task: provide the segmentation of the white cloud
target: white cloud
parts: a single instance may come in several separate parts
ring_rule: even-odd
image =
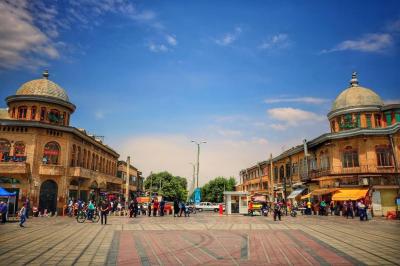
[[[166,38],[167,42],[172,46],[176,46],[177,44],[177,40],[175,36],[171,35],[167,35]]]
[[[330,101],[327,99],[312,97],[297,97],[295,98],[271,98],[265,99],[265,103],[285,103],[289,102],[300,103],[319,104],[320,104]]]
[[[387,31],[397,33],[395,32],[400,32],[400,19],[397,20],[392,22],[388,24],[387,28],[386,26],[387,30]]]
[[[236,27],[233,32],[226,33],[220,38],[215,40],[215,43],[221,46],[227,46],[231,44],[237,40],[242,32],[242,30],[240,27]]]
[[[152,52],[158,53],[161,52],[168,52],[169,48],[165,45],[163,44],[149,43],[148,46],[149,50]]]
[[[400,99],[388,99],[384,100],[384,103],[387,104],[400,104]]]
[[[306,123],[312,123],[324,121],[325,117],[312,112],[307,111],[299,109],[288,107],[283,108],[275,108],[267,110],[267,114],[271,119],[276,120],[283,123],[274,124],[270,125],[272,129],[279,130],[284,130],[290,127],[294,127]]]
[[[267,40],[263,41],[263,43],[258,47],[261,49],[279,49],[286,48],[290,46],[290,42],[289,37],[287,34],[280,33],[271,37]]]
[[[238,130],[221,129],[217,130],[218,134],[225,137],[230,137],[241,136],[242,134],[242,132]]]
[[[28,10],[28,2],[20,0],[22,1],[4,2],[0,2],[0,68],[15,68],[20,66],[31,67],[41,66],[44,65],[44,60],[49,58],[53,59],[59,57],[59,52],[53,44],[51,39],[45,33],[35,26],[33,17]]]
[[[326,53],[342,51],[350,50],[355,51],[374,53],[379,53],[384,52],[388,49],[393,46],[394,40],[391,34],[387,33],[371,33],[363,35],[361,38],[354,40],[346,40],[340,43],[333,48],[328,50],[324,50],[320,53]]]

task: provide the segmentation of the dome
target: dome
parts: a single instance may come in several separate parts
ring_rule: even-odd
[[[43,74],[43,78],[29,81],[25,83],[17,90],[16,95],[30,95],[50,97],[59,99],[64,101],[69,102],[69,98],[64,89],[59,86],[59,85],[48,79],[49,75],[46,70]]]
[[[355,73],[353,73],[352,78],[350,82],[350,87],[345,90],[341,93],[339,95],[333,103],[332,108],[332,112],[337,110],[351,107],[364,106],[383,106],[384,104],[380,97],[376,93],[370,89],[360,86],[359,86],[357,78]]]

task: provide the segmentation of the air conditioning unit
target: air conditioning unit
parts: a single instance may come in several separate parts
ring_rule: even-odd
[[[334,187],[339,187],[340,186],[340,182],[334,182]]]
[[[361,184],[360,185],[368,186],[369,184],[369,179],[367,178],[363,178],[359,181],[362,181],[360,182]]]

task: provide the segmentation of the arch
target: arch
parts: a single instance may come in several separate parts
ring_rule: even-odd
[[[91,170],[95,170],[95,155],[96,154],[92,153],[92,157]]]
[[[18,119],[26,119],[27,115],[27,108],[28,110],[27,106],[22,106],[18,107]]]
[[[11,146],[10,142],[6,139],[0,139],[0,161],[8,161],[9,159],[10,150]]]
[[[82,165],[81,166],[82,160],[81,148],[79,145],[77,148],[77,166],[81,167]]]
[[[57,209],[57,199],[58,187],[57,183],[53,180],[50,179],[43,182],[40,187],[39,206],[40,211],[44,211],[46,208],[48,212],[50,212],[55,213]]]
[[[46,164],[58,164],[59,161],[59,157],[61,153],[60,145],[57,142],[53,141],[51,142],[49,142],[45,145],[43,155],[43,163]]]
[[[91,154],[90,150],[88,150],[87,159],[87,163],[85,168],[90,169],[91,158]]]
[[[30,119],[32,120],[36,120],[37,107],[36,106],[32,106],[31,109],[31,118]]]
[[[285,170],[283,165],[281,165],[279,169],[279,177],[281,180],[282,183],[282,180],[285,176],[285,171],[284,173]]]
[[[83,156],[82,167],[86,168],[84,167],[86,167],[87,153],[86,149],[83,149]]]

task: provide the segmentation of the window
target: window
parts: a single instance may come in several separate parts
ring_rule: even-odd
[[[17,157],[23,157],[25,154],[25,145],[24,143],[19,141],[14,144],[14,156]]]
[[[43,164],[58,164],[60,153],[60,147],[58,143],[56,142],[50,142],[46,144],[44,148],[43,159]]]
[[[286,167],[286,176],[289,177],[291,176],[291,170],[290,163],[287,163],[285,167]]]
[[[81,149],[79,146],[77,149],[77,166],[82,167],[82,158]]]
[[[58,110],[54,109],[53,109],[49,112],[48,117],[49,121],[53,123],[59,123],[61,120],[60,112]]]
[[[297,163],[293,163],[292,166],[292,175],[297,175],[298,173],[298,164]]]
[[[5,139],[0,139],[0,161],[7,161],[9,160],[9,156],[10,150],[11,145],[9,141]]]
[[[67,120],[66,113],[66,112],[63,112],[63,125],[67,125],[66,118]]]
[[[18,110],[18,118],[21,119],[26,119],[27,111],[27,107],[25,106],[21,106],[23,107],[19,107]]]
[[[281,166],[279,170],[280,183],[281,181],[282,183],[282,181],[285,176],[284,170],[284,166]]]
[[[36,106],[32,106],[31,109],[31,120],[35,120],[36,118],[36,113],[37,109]]]
[[[342,164],[343,168],[359,167],[358,152],[350,147],[347,147],[343,154]]]
[[[360,114],[356,114],[356,125],[359,129],[361,127],[361,123]]]
[[[331,122],[331,128],[332,132],[335,132],[335,122],[333,119]]]
[[[375,114],[374,116],[375,120],[375,127],[380,128],[381,126],[381,116],[379,114]]]
[[[385,115],[387,124],[389,127],[392,123],[392,116],[390,112],[386,112]]]
[[[330,167],[329,158],[329,154],[328,156],[327,152],[321,152],[320,155],[320,169],[323,170],[328,170]]]
[[[400,110],[396,110],[395,115],[395,119],[397,123],[400,123]]]
[[[12,110],[12,118],[15,118],[15,106]]]
[[[371,114],[366,114],[366,118],[367,128],[371,128],[372,127],[371,120]]]
[[[277,182],[278,178],[278,167],[275,166],[274,169],[274,182]]]
[[[46,109],[47,108],[43,107],[41,109],[40,117],[40,121],[44,121],[46,118]]]
[[[75,143],[72,148],[71,161],[70,166],[73,167],[76,165],[76,148]]]
[[[376,149],[377,159],[377,165],[380,166],[393,166],[392,153],[390,148],[388,147],[379,147]]]

